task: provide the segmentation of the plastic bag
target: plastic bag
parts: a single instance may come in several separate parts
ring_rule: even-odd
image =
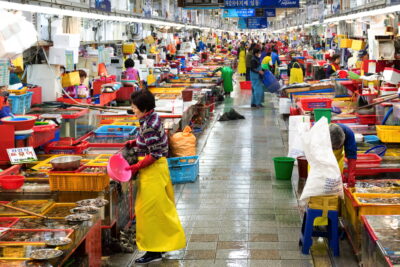
[[[264,71],[263,81],[266,90],[272,93],[273,93],[277,92],[280,88],[280,85],[278,81],[271,71],[267,70]]]
[[[304,156],[304,152],[303,145],[301,137],[301,133],[305,132],[310,130],[310,116],[296,115],[298,116],[290,116],[289,119],[289,139],[288,146],[289,148],[288,153],[288,157],[296,158],[300,156]]]
[[[301,134],[304,152],[310,166],[308,177],[301,196],[299,200],[305,200],[312,196],[338,195],[343,198],[343,191],[342,178],[338,163],[333,152],[331,142],[328,122],[326,118],[322,117],[311,129],[310,131]]]
[[[293,66],[290,71],[290,75],[289,84],[299,83],[303,83],[304,82],[303,71],[299,65],[298,63],[294,63]],[[298,68],[294,68],[294,64],[297,64],[298,66]]]
[[[183,131],[184,132],[180,132],[173,134],[170,138],[170,145],[172,153],[174,157],[181,157],[192,156],[196,155],[196,137],[190,132],[192,131],[190,127],[186,126]]]

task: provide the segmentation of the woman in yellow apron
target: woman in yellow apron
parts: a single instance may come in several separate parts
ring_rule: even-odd
[[[166,157],[168,152],[168,139],[160,118],[154,110],[155,106],[155,97],[147,90],[133,93],[131,97],[132,107],[133,111],[140,121],[140,127],[137,139],[129,142],[130,147],[135,146],[136,151],[140,161],[129,167],[133,174],[139,173],[137,184],[137,194],[135,203],[136,223],[136,242],[139,249],[147,253],[143,256],[134,261],[139,264],[145,264],[162,260],[162,252],[172,251],[181,249],[186,246],[186,240],[184,232],[179,219],[175,205],[174,193],[169,171]]]
[[[245,44],[246,43],[242,42],[240,48],[239,47],[238,60],[238,73],[242,76],[246,74],[246,49]]]

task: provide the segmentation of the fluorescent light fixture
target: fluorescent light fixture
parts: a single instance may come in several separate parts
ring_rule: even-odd
[[[161,26],[180,27],[184,27],[196,29],[200,29],[205,28],[191,25],[187,25],[179,23],[175,23],[164,21],[148,19],[129,17],[118,16],[110,15],[97,14],[88,12],[84,12],[50,7],[34,5],[15,3],[4,1],[0,1],[0,9],[10,9],[14,10],[53,15],[69,16],[74,17],[78,17],[82,18],[103,20],[116,21],[132,23],[140,23],[151,24]]]
[[[361,18],[370,16],[374,16],[388,14],[398,12],[400,11],[400,5],[394,5],[392,6],[391,6],[379,9],[361,12],[353,14],[337,17],[326,19],[325,18],[324,22],[329,23],[341,21],[345,20]]]

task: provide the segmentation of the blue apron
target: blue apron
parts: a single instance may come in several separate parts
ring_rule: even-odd
[[[250,74],[250,79],[252,83],[252,97],[251,104],[254,105],[261,105],[264,101],[264,87],[263,82],[261,78],[261,75],[257,72],[253,72],[251,69]],[[261,69],[261,64],[257,69],[257,71],[260,71]]]

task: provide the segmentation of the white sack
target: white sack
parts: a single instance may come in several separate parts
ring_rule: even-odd
[[[306,182],[300,200],[304,200],[313,196],[336,195],[343,197],[343,189],[341,172],[334,154],[332,148],[328,123],[326,118],[322,117],[311,129],[310,131],[301,134],[305,155],[308,161],[310,168]]]

